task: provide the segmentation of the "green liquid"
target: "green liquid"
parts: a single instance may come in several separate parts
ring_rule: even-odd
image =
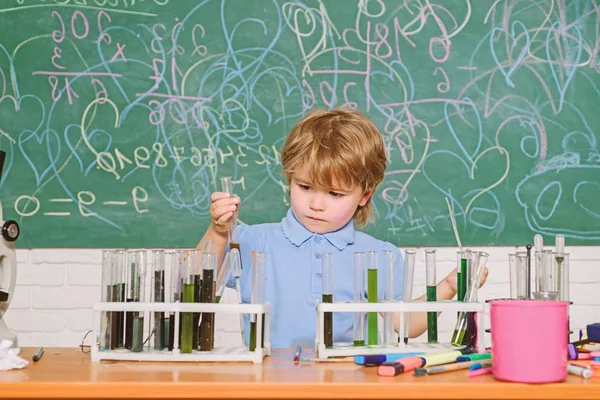
[[[216,296],[215,301],[215,303],[220,303],[221,297],[223,296]]]
[[[143,316],[135,315],[133,318],[132,340],[132,344],[131,351],[136,352],[141,352],[143,349],[143,320],[144,320]]]
[[[193,313],[193,325],[192,348],[195,349],[199,349],[200,332],[199,328],[201,313]],[[193,302],[199,303],[202,302],[202,291],[203,283],[201,275],[197,274],[198,275],[193,275],[194,289],[194,297]]]
[[[427,312],[427,319],[428,343],[437,343],[438,341],[437,316],[437,312]],[[426,292],[427,294],[427,301],[437,301],[437,297],[436,286],[427,286]]]
[[[467,266],[467,259],[462,258],[461,261],[460,272],[457,276],[457,301],[465,301],[466,292],[467,286],[468,275]]]
[[[353,344],[353,346],[360,347],[365,345],[365,341],[363,340],[355,340]]]
[[[257,322],[250,322],[249,350],[253,352],[256,348],[257,338]],[[262,323],[263,328],[261,340],[261,345],[264,349],[264,338],[265,320],[265,316],[266,315],[262,314]]]
[[[164,349],[166,341],[165,342],[164,319],[164,312],[155,312],[154,315],[154,350],[160,350]],[[154,302],[164,302],[164,271],[154,271]]]
[[[367,277],[368,287],[368,303],[378,303],[378,273],[377,269],[368,269]],[[378,345],[378,312],[369,312],[367,317],[368,329],[368,335],[367,339],[369,345]]]
[[[180,348],[180,353],[191,353],[192,351],[193,336],[194,332],[193,325],[194,317],[193,313],[188,312],[184,312],[181,317],[182,323],[181,333]],[[194,302],[194,296],[195,286],[192,282],[191,284],[184,284],[182,289],[183,293],[183,303],[190,303]]]
[[[333,312],[324,312],[324,343],[326,347],[333,347]],[[322,303],[333,303],[333,294],[322,294]]]

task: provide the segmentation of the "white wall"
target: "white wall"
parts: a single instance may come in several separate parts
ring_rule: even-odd
[[[100,299],[101,249],[46,249],[42,250],[17,250],[18,263],[17,286],[11,305],[4,318],[9,328],[18,334],[20,347],[41,346],[75,347],[79,345],[84,335],[93,325],[92,304]],[[584,329],[587,324],[600,321],[600,247],[567,247],[571,262],[570,274],[571,278],[570,293],[574,304],[571,308],[571,329]],[[526,249],[510,247],[488,247],[476,249],[489,252],[488,267],[490,271],[487,283],[480,291],[480,300],[505,297],[509,295],[508,276],[508,253]],[[217,316],[216,345],[236,345],[240,343],[238,319],[233,315]],[[456,266],[456,248],[439,248],[437,255],[439,280]],[[415,274],[414,295],[424,294],[425,273],[423,252],[420,248]],[[439,321],[440,339],[448,341],[456,319],[456,315],[442,314]],[[236,294],[230,291],[225,294],[225,301],[232,301]]]

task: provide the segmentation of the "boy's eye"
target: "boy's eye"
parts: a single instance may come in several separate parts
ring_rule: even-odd
[[[331,191],[333,192],[329,192],[330,195],[334,197],[342,197],[345,195],[342,193],[335,192]]]
[[[308,185],[300,184],[298,184],[299,187],[304,190],[309,190],[312,188]]]

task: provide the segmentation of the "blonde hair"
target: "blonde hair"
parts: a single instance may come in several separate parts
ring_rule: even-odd
[[[295,173],[305,165],[308,167],[311,180],[320,187],[332,188],[334,180],[349,186],[356,185],[362,189],[364,193],[370,190],[374,191],[383,179],[386,166],[386,157],[382,137],[374,123],[364,114],[357,111],[345,109],[316,110],[303,117],[291,130],[286,139],[281,152],[281,158],[283,169],[289,185]],[[353,217],[356,224],[361,227],[365,226],[372,216],[372,205],[370,197],[366,204],[357,208]]]

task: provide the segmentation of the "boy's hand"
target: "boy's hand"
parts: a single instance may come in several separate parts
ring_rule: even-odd
[[[211,196],[211,202],[210,211],[212,222],[212,226],[216,233],[226,236],[228,232],[229,223],[232,219],[234,213],[238,214],[238,205],[240,201],[239,197],[231,197],[227,192],[214,192]]]
[[[448,274],[444,280],[450,289],[455,293],[457,292],[457,272],[455,267],[450,274]],[[485,284],[489,271],[487,267],[484,267],[484,268],[479,286],[480,287],[481,287]]]

